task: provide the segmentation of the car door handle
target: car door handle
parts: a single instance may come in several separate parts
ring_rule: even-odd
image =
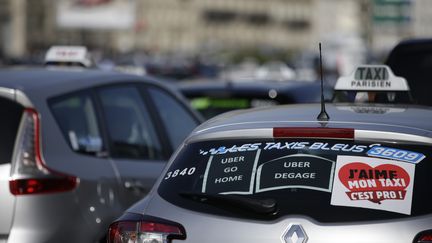
[[[139,194],[147,194],[150,190],[150,188],[143,185],[140,181],[136,180],[132,181],[125,181],[124,183],[124,187],[129,190]]]

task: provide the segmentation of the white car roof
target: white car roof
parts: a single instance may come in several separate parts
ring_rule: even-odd
[[[320,127],[351,128],[359,130],[363,130],[396,133],[402,133],[432,138],[432,111],[430,107],[410,106],[376,105],[336,104],[326,104],[326,110],[330,117],[330,121],[322,122],[318,121],[317,117],[320,111],[320,104],[298,104],[296,105],[282,105],[274,107],[232,111],[215,117],[202,124],[192,133],[191,140],[198,139],[214,138],[219,136],[223,138],[235,137],[236,131],[238,136],[247,137],[272,136],[267,132],[276,127]]]

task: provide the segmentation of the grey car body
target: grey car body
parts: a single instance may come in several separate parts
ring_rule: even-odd
[[[106,227],[129,206],[146,195],[164,167],[170,155],[190,131],[200,123],[200,117],[191,109],[180,95],[154,78],[94,70],[69,68],[63,69],[27,68],[0,71],[1,145],[0,178],[0,242],[97,242],[105,237]]]
[[[148,196],[132,207],[110,227],[113,242],[126,234],[127,230],[118,230],[128,222],[155,222],[176,228],[165,234],[173,242],[249,242],[311,243],[338,242],[375,243],[390,242],[394,243],[421,242],[419,237],[429,236],[432,228],[432,208],[429,203],[431,190],[430,183],[432,132],[432,110],[428,107],[401,106],[373,104],[327,104],[330,121],[317,121],[320,105],[287,105],[270,108],[229,112],[211,119],[195,129],[175,154]],[[134,232],[145,239],[143,230]],[[403,157],[408,154],[412,155],[412,160]],[[380,179],[389,184],[379,184]],[[404,182],[396,185],[395,181]]]

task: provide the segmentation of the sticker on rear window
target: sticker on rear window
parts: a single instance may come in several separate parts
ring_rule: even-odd
[[[210,156],[210,157],[207,163],[206,170],[204,174],[202,189],[202,193],[225,194],[252,194],[257,163],[261,150],[256,151],[249,151],[239,152],[235,154],[218,154]]]
[[[275,159],[264,163],[259,166],[257,172],[256,192],[260,192],[290,188],[302,188],[330,192],[333,179],[334,161],[333,161],[317,156],[305,154],[298,154],[294,155],[290,155]]]
[[[426,156],[424,154],[411,151],[385,147],[380,146],[376,146],[372,148],[367,152],[367,155],[375,157],[379,157],[391,159],[408,162],[416,164],[423,160]]]
[[[399,162],[392,160],[368,157],[350,156],[338,156],[337,159],[331,201],[331,205],[357,207],[375,209],[411,215],[411,210],[415,165],[410,163]]]
[[[264,151],[271,150],[311,150],[318,151],[316,150],[328,151],[343,152],[362,153],[368,149],[368,146],[364,145],[351,144],[341,143],[336,143],[334,144],[325,142],[296,141],[292,142],[266,142],[265,144],[261,143],[249,143],[238,145],[233,145],[228,147],[224,146],[215,147],[208,150],[204,150],[200,149],[199,154],[204,156],[211,155],[220,155],[232,153],[240,153],[248,151],[256,151],[260,149]]]
[[[247,151],[255,151],[259,149],[261,144],[262,143],[255,143],[253,144],[243,144],[239,146],[235,145],[234,145],[231,147],[229,147],[221,146],[217,148],[213,148],[209,150],[201,150],[198,152],[202,155],[209,155],[207,154],[214,155],[218,155],[230,153],[239,153]]]

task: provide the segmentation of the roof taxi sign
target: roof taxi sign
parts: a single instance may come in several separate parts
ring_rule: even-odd
[[[351,75],[339,78],[336,83],[335,90],[342,90],[349,91],[347,90],[364,91],[409,91],[409,87],[406,80],[402,77],[395,76],[389,67],[385,65],[361,65],[355,69],[355,70]]]
[[[52,46],[47,52],[45,56],[45,65],[61,65],[78,66],[87,67],[91,66],[91,61],[86,46]]]

